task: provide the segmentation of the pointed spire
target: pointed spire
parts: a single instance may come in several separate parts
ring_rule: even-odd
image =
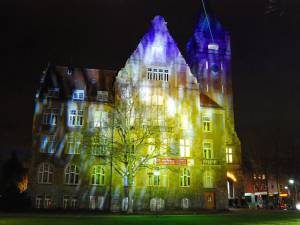
[[[166,27],[167,23],[162,16],[157,15],[157,17],[156,15],[152,21],[152,25],[153,29],[157,32],[168,32],[167,25]]]
[[[176,43],[170,34],[167,27],[167,23],[163,17],[158,15],[153,18],[151,25],[147,33],[143,37],[140,42],[137,48],[130,57],[136,60],[143,61],[147,65],[151,64],[155,64],[159,65],[161,64],[168,65],[174,63],[175,60],[185,63],[185,61],[182,56],[178,48]]]

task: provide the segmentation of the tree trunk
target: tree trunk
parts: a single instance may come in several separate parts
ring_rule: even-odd
[[[125,199],[129,200],[126,203],[126,210],[128,214],[134,213],[133,212],[133,180],[132,175],[128,174],[130,175],[125,176],[124,181],[124,193]]]

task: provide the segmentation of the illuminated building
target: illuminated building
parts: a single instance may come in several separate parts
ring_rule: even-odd
[[[82,69],[51,65],[44,71],[40,88],[37,93],[33,129],[34,149],[29,186],[32,196],[32,200],[37,208],[84,208],[104,210],[109,207],[114,211],[127,210],[129,198],[125,198],[123,188],[129,176],[120,176],[114,161],[115,144],[118,133],[114,130],[116,126],[113,112],[119,109],[118,103],[129,99],[141,107],[143,115],[138,117],[139,124],[132,126],[132,132],[136,132],[138,126],[157,128],[154,136],[141,141],[141,151],[145,154],[141,159],[148,157],[149,153],[158,150],[157,155],[142,164],[134,175],[131,187],[132,194],[133,210],[167,210],[226,209],[228,205],[228,198],[234,198],[238,190],[240,158],[240,144],[234,129],[230,69],[230,52],[229,37],[225,32],[218,36],[218,43],[213,43],[206,38],[202,38],[201,33],[206,37],[201,28],[206,22],[201,18],[197,28],[187,47],[188,62],[182,55],[168,31],[165,20],[157,15],[153,20],[149,30],[141,40],[136,49],[119,72],[91,69]],[[110,133],[104,141],[98,134],[105,132]],[[134,115],[139,111],[134,107]],[[215,29],[221,29],[217,23]]]

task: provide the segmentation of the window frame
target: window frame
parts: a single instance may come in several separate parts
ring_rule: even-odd
[[[180,187],[190,187],[191,185],[191,172],[189,168],[183,167],[185,168],[181,168],[180,181]]]
[[[80,183],[80,179],[79,181],[80,175],[80,171],[78,166],[74,164],[69,164],[65,167],[64,174],[64,183],[67,185],[79,185]],[[73,168],[75,169],[72,169]]]
[[[39,165],[38,170],[37,178],[38,184],[52,184],[54,180],[54,167],[51,163],[45,162],[44,162]],[[47,164],[47,168],[46,166]],[[41,169],[42,167],[42,171]]]
[[[104,186],[105,184],[105,167],[102,165],[96,165],[92,167],[91,180],[91,185],[96,186]]]
[[[191,144],[190,139],[186,138],[181,138],[179,141],[180,158],[181,157],[191,157]]]
[[[212,116],[207,114],[204,114],[202,117],[202,128],[203,132],[208,133],[212,132],[213,131],[212,120]]]

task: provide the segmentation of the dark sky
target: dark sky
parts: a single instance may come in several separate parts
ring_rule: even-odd
[[[110,69],[120,69],[137,45],[140,39],[147,30],[151,20],[155,15],[160,14],[166,19],[170,31],[183,53],[187,42],[193,31],[202,9],[200,0],[76,0],[72,1],[62,0],[1,0],[0,7],[1,19],[0,23],[1,71],[0,79],[2,103],[0,110],[0,150],[4,152],[15,150],[22,152],[29,151],[31,144],[31,131],[34,106],[34,94],[37,87],[42,69],[49,61],[63,65],[69,64],[72,58],[73,66]],[[293,142],[297,142],[299,136],[300,114],[300,7],[300,0],[209,0],[209,4],[224,26],[231,33],[232,43],[232,58],[236,127],[245,151],[249,150],[250,146],[265,148],[269,146],[256,144],[262,142],[262,137],[279,130],[280,135],[290,137]]]

